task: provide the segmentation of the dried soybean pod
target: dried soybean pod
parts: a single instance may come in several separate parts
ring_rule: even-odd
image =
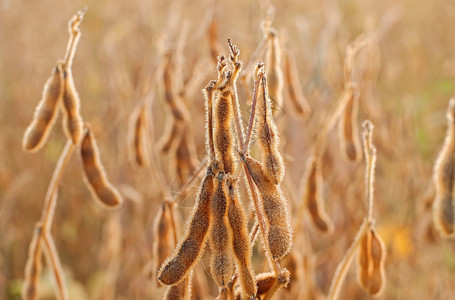
[[[216,84],[216,80],[211,80],[208,84],[204,89],[203,92],[205,100],[206,120],[206,135],[205,139],[206,143],[206,151],[210,159],[213,160],[215,157],[214,143],[213,132],[213,102],[215,93],[214,89]]]
[[[187,125],[184,129],[180,142],[175,154],[175,158],[177,170],[177,174],[179,178],[182,183],[186,180],[187,176],[191,174],[195,168],[196,169],[199,164],[199,162],[197,158],[195,145],[191,141],[195,140],[191,131]]]
[[[129,126],[130,159],[135,165],[139,167],[143,167],[148,165],[148,157],[146,151],[146,146],[145,141],[147,129],[147,114],[145,105],[140,105],[132,114],[130,119]]]
[[[157,215],[155,218],[154,226],[153,227],[154,239],[152,247],[153,255],[153,265],[154,269],[153,274],[153,279],[155,279],[158,269],[165,260],[172,254],[176,241],[174,241],[173,224],[172,225],[171,206],[167,202],[162,203]]]
[[[267,236],[267,242],[274,260],[281,258],[289,252],[292,245],[292,239],[293,233],[290,221],[290,214],[286,199],[283,192],[280,187],[269,180],[258,161],[257,161],[250,157],[241,156],[258,189],[262,200],[262,205],[268,223]]]
[[[209,231],[210,233],[209,239],[211,251],[210,265],[212,277],[219,287],[226,287],[230,280],[230,279],[234,272],[234,265],[231,258],[232,248],[232,230],[228,223],[228,209],[229,205],[228,200],[228,188],[223,173],[219,173],[215,185],[215,193],[212,200],[211,209],[211,223]]]
[[[256,297],[261,298],[266,294],[278,283],[278,279],[273,272],[269,272],[265,273],[261,273],[256,276],[257,281],[257,292]]]
[[[163,153],[168,153],[172,150],[177,148],[181,139],[181,137],[184,131],[184,122],[176,120],[174,117],[170,117],[166,122],[164,133],[161,137],[157,143],[158,144],[157,148]]]
[[[269,90],[270,96],[274,104],[272,107],[273,114],[276,115],[279,110],[282,109],[283,103],[283,73],[281,67],[281,57],[282,53],[280,44],[278,34],[275,29],[269,28],[267,36],[268,40],[267,44],[266,64],[267,68],[267,77],[269,81]]]
[[[87,126],[83,136],[80,148],[80,155],[82,160],[83,166],[84,181],[91,192],[93,197],[106,207],[113,208],[119,206],[123,201],[121,196],[117,190],[108,180],[103,166],[100,159],[98,147],[94,136],[89,126]]]
[[[172,74],[173,72],[172,67],[171,54],[167,53],[163,59],[164,61],[163,80],[165,91],[165,96],[166,102],[176,120],[180,121],[184,121],[189,120],[189,112],[187,108],[180,97],[175,95],[173,79]]]
[[[371,295],[376,296],[380,294],[383,290],[385,286],[385,276],[384,265],[386,253],[384,243],[378,234],[373,230],[371,230],[371,248],[370,248],[372,268],[368,290]]]
[[[32,300],[37,299],[38,293],[38,283],[41,272],[41,258],[42,250],[41,246],[42,232],[42,228],[40,223],[36,223],[33,236],[29,247],[27,261],[25,271],[25,276],[23,284],[21,293],[24,300]]]
[[[64,65],[63,66],[64,88],[62,105],[63,115],[63,125],[64,131],[68,138],[72,140],[73,144],[77,144],[81,137],[83,129],[83,123],[82,118],[80,114],[80,100],[77,92],[75,87],[71,69]]]
[[[234,156],[233,152],[234,138],[232,132],[233,110],[231,89],[228,86],[228,82],[226,84],[218,88],[220,95],[215,104],[214,129],[214,144],[218,160],[222,162],[225,174],[232,174],[234,170]],[[229,81],[230,73],[227,76]]]
[[[288,93],[295,112],[299,116],[309,115],[311,112],[311,108],[307,100],[302,91],[302,87],[300,83],[299,76],[295,60],[288,51],[284,53],[285,65],[285,76]]]
[[[262,79],[260,91],[258,96],[260,100],[258,107],[259,112],[257,128],[258,139],[262,154],[261,158],[265,173],[269,180],[276,184],[282,182],[285,171],[284,162],[278,148],[279,144],[279,139],[278,130],[275,123],[270,105],[271,105],[268,91],[267,78],[264,76],[260,76]]]
[[[247,298],[253,297],[256,293],[256,287],[254,271],[251,261],[252,252],[250,240],[248,235],[246,214],[243,206],[238,196],[238,192],[235,181],[231,177],[227,177],[226,182],[229,189],[229,204],[228,213],[229,225],[232,231],[233,240],[232,241],[232,247],[242,290],[242,294]]]
[[[359,284],[364,290],[368,291],[369,283],[371,274],[372,266],[370,248],[371,250],[371,235],[369,230],[362,238],[358,251],[358,280]]]
[[[217,173],[217,167],[214,163],[208,168],[207,173],[202,181],[194,208],[183,239],[178,245],[174,251],[173,255],[166,260],[162,265],[158,273],[158,280],[162,283],[168,285],[174,285],[180,282],[186,276],[201,257],[207,240],[208,231],[211,221],[210,212],[212,199],[214,195],[214,178]]]
[[[165,291],[163,298],[165,300],[190,300],[191,298],[191,288],[192,288],[191,284],[193,271],[190,272],[190,273],[183,281],[176,285],[168,286]]]
[[[349,95],[349,99],[347,102],[343,112],[339,121],[339,131],[340,145],[342,156],[345,160],[349,161],[356,162],[360,161],[362,157],[362,151],[361,144],[359,139],[358,124],[358,118],[359,96],[360,92],[357,84],[353,84],[351,83],[349,87],[347,87]]]
[[[323,233],[331,233],[333,229],[333,225],[329,217],[325,211],[324,204],[322,197],[322,190],[323,180],[320,168],[320,159],[314,156],[310,158],[308,166],[307,174],[304,178],[304,183],[303,200],[308,209],[311,217],[312,223],[317,229]]]
[[[42,98],[36,108],[34,114],[32,121],[25,131],[23,139],[23,149],[29,152],[34,152],[40,149],[44,145],[46,141],[58,114],[58,106],[63,94],[63,76],[62,63],[59,62],[54,68],[50,77],[47,81],[44,87]]]
[[[455,98],[451,98],[449,102],[447,113],[448,127],[443,147],[435,163],[433,174],[433,181],[436,188],[436,196],[433,205],[433,220],[437,229],[442,236],[453,236],[455,231],[455,202],[454,195],[455,173]]]

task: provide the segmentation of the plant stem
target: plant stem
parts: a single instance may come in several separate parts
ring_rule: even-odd
[[[56,282],[58,289],[59,295],[58,299],[65,300],[69,299],[67,286],[64,277],[63,271],[55,245],[51,235],[49,232],[44,231],[42,235],[42,244],[44,247],[45,251],[47,263],[52,269]]]
[[[366,218],[361,225],[359,230],[354,240],[342,260],[339,264],[335,272],[335,274],[330,286],[329,293],[326,300],[335,300],[338,298],[339,292],[348,270],[350,266],[355,253],[364,235],[366,234],[369,227],[369,223]]]
[[[44,232],[49,231],[52,224],[53,217],[56,205],[57,199],[56,192],[62,176],[64,170],[75,148],[75,146],[70,139],[68,140],[60,156],[48,187],[45,198],[45,202],[43,208],[40,221],[42,224],[42,228]]]

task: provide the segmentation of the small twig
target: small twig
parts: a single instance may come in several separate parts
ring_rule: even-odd
[[[373,222],[373,204],[374,194],[373,196],[374,188],[374,179],[376,160],[376,147],[372,144],[373,124],[368,120],[362,124],[363,130],[364,152],[366,160],[365,182],[366,194],[367,206],[368,210],[367,217],[369,222]]]
[[[72,63],[78,42],[81,34],[79,28],[79,26],[83,19],[84,15],[87,11],[87,7],[84,7],[83,9],[76,13],[70,21],[68,25],[70,36],[68,43],[64,60],[65,61],[65,65],[70,69],[72,65]]]
[[[237,59],[240,53],[236,46],[232,45],[231,41],[228,37],[228,44],[230,48],[231,53],[230,60],[233,65],[234,70],[232,75],[231,84],[230,88],[232,92],[232,102],[234,114],[234,118],[237,131],[239,147],[241,149],[243,149],[244,136],[243,126],[241,120],[241,116],[239,103],[236,85],[236,82],[242,66],[242,62]]]
[[[368,120],[363,123],[363,126],[364,151],[366,160],[366,170],[365,179],[366,199],[368,207],[367,217],[364,220],[354,240],[345,256],[337,268],[334,279],[333,278],[327,299],[330,300],[334,300],[338,298],[339,291],[343,282],[350,265],[353,257],[362,239],[369,229],[373,227],[375,221],[373,217],[373,194],[374,174],[376,158],[376,149],[372,143],[373,124]]]
[[[259,87],[262,81],[262,77],[259,78],[255,80],[253,93],[252,102],[251,112],[246,135],[245,142],[243,145],[242,152],[244,154],[247,152],[252,133],[252,132],[254,125],[254,121],[256,112],[257,100],[258,95]],[[264,67],[264,63],[263,62],[259,62],[257,66],[256,70],[260,70]],[[263,75],[263,71],[261,74]]]
[[[360,227],[360,228],[353,242],[345,255],[342,260],[339,264],[335,272],[335,274],[330,286],[329,293],[326,300],[334,300],[338,298],[339,292],[348,270],[350,266],[355,253],[363,237],[367,232],[369,228],[369,223],[366,218]]]
[[[47,190],[45,198],[45,202],[43,208],[40,221],[42,223],[42,227],[43,231],[49,231],[52,224],[52,221],[57,199],[56,195],[55,195],[62,177],[64,169],[68,162],[75,148],[75,146],[70,139],[68,140],[60,156],[56,166]]]
[[[53,240],[50,232],[43,231],[41,240],[45,251],[47,263],[52,268],[55,278],[58,289],[59,295],[58,299],[65,300],[69,300],[68,292],[60,260]]]
[[[198,177],[200,174],[202,170],[204,170],[208,163],[208,159],[206,156],[200,163],[200,164],[193,172],[191,176],[187,180],[180,188],[178,192],[177,191],[178,195],[174,198],[174,203],[179,203],[182,199],[182,195],[184,195],[186,191],[191,185]]]
[[[357,83],[351,82],[349,86],[344,91],[341,95],[335,110],[330,117],[325,123],[325,126],[318,132],[318,136],[314,148],[314,152],[317,157],[319,157],[324,149],[326,140],[328,133],[332,130],[336,123],[339,119],[347,104],[350,99],[351,93],[355,93],[358,92],[358,87]]]

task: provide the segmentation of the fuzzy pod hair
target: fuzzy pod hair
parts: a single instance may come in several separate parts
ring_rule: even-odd
[[[190,273],[183,281],[176,285],[168,286],[165,291],[163,298],[165,300],[191,300],[192,282],[193,272],[191,271]]]
[[[193,210],[190,220],[187,225],[183,239],[179,243],[174,251],[173,255],[162,264],[158,273],[158,280],[162,283],[168,285],[174,285],[179,283],[192,269],[197,263],[202,256],[208,236],[208,232],[211,221],[211,203],[213,199],[215,191],[215,177],[218,173],[218,169],[214,163],[208,168],[207,173],[202,181]]]
[[[64,131],[66,135],[74,144],[78,143],[82,135],[83,127],[83,122],[82,117],[80,113],[80,101],[79,96],[75,87],[73,78],[71,68],[67,68],[65,64],[63,66],[64,88],[62,105],[63,117],[63,125]]]
[[[40,149],[45,143],[58,115],[58,107],[63,95],[64,85],[62,63],[59,62],[52,71],[52,74],[45,84],[41,100],[40,101],[35,110],[33,118],[30,124],[25,131],[22,145],[24,150],[28,152],[34,152]]]
[[[339,121],[339,133],[340,145],[342,156],[346,161],[357,162],[361,161],[362,155],[362,149],[359,137],[358,120],[359,97],[360,93],[358,85],[351,85],[348,89],[349,96],[348,94],[349,99],[347,102],[343,112]]]
[[[234,170],[234,165],[235,161],[233,152],[234,138],[232,131],[233,115],[232,94],[230,88],[225,86],[218,88],[220,95],[215,104],[214,125],[214,144],[217,160],[223,164],[223,169],[226,174],[232,174]]]
[[[230,177],[226,177],[226,184],[229,191],[228,195],[229,199],[228,217],[229,221],[229,225],[232,231],[232,247],[237,269],[236,269],[239,276],[242,293],[245,298],[250,298],[256,295],[257,290],[254,271],[251,260],[252,254],[252,249],[249,235],[248,237],[247,220],[245,210],[239,198],[239,193],[235,181]]]
[[[234,265],[231,257],[232,255],[232,248],[233,234],[228,219],[228,210],[229,204],[228,188],[225,182],[223,173],[219,173],[218,177],[215,180],[215,193],[212,200],[211,209],[211,221],[209,239],[211,251],[210,266],[212,277],[219,287],[223,287],[226,288],[234,272]]]
[[[124,201],[118,191],[108,180],[103,166],[100,159],[99,150],[94,136],[89,126],[88,125],[84,132],[80,147],[80,154],[83,166],[84,181],[91,192],[93,197],[101,204],[108,208],[114,208],[119,206]]]
[[[433,177],[433,181],[436,188],[436,195],[433,204],[433,220],[436,228],[442,236],[448,237],[450,236],[454,236],[455,228],[455,197],[454,193],[455,179],[455,98],[450,99],[447,111],[447,131],[443,147],[439,154],[434,166]]]
[[[285,196],[279,185],[275,184],[269,180],[259,162],[250,157],[242,157],[260,193],[263,208],[267,221],[267,242],[273,257],[272,258],[276,260],[284,256],[289,252],[292,245],[293,232],[290,220],[290,213]]]
[[[206,151],[209,157],[213,160],[215,157],[214,143],[213,130],[213,104],[214,100],[214,96],[219,96],[219,93],[215,93],[215,89],[216,81],[212,79],[204,89],[203,92],[205,100],[206,120],[205,122],[206,126],[206,135],[205,139],[206,143]]]
[[[316,157],[310,157],[307,169],[307,173],[304,177],[303,204],[304,202],[311,217],[312,223],[320,232],[330,234],[333,230],[333,224],[325,210],[324,202],[322,198],[323,179],[321,172],[320,159]]]
[[[271,108],[271,104],[268,90],[269,90],[266,76],[262,76],[262,81],[258,93],[258,105],[257,128],[258,141],[261,152],[261,161],[264,168],[265,174],[268,178],[268,179],[276,184],[282,182],[284,176],[285,170],[284,162],[278,148],[279,146],[279,136],[277,127],[275,123]]]
[[[269,90],[270,96],[274,104],[272,108],[273,114],[275,115],[282,109],[283,105],[283,86],[284,81],[283,78],[283,74],[281,66],[281,59],[282,53],[279,39],[278,34],[275,29],[270,28],[267,35],[267,49],[266,58],[267,76],[269,83]]]

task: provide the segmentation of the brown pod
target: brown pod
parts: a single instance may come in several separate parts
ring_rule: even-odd
[[[93,197],[100,203],[107,207],[112,208],[119,206],[123,200],[120,194],[117,190],[108,180],[103,166],[100,159],[98,147],[94,136],[89,126],[85,129],[80,148],[80,155],[82,160],[84,180],[87,186],[91,192]]]
[[[257,280],[257,292],[256,296],[260,298],[264,295],[268,293],[278,282],[278,279],[273,272],[268,272],[266,273],[262,273],[258,274],[256,278]]]
[[[41,224],[36,224],[35,229],[32,240],[29,247],[27,260],[26,264],[24,282],[22,288],[22,299],[27,300],[32,300],[37,299],[38,295],[38,284],[39,278],[41,274],[41,262],[42,246],[41,248],[42,231]]]
[[[331,233],[333,230],[333,225],[329,217],[325,211],[324,202],[322,198],[323,179],[320,168],[320,159],[315,157],[311,157],[309,162],[307,174],[304,178],[304,183],[303,200],[308,209],[311,217],[312,223],[317,229],[323,233]]]
[[[206,144],[206,151],[210,159],[213,159],[215,156],[214,144],[213,129],[213,108],[214,96],[219,96],[219,93],[215,93],[214,89],[217,82],[213,80],[208,83],[208,85],[204,88],[203,92],[205,100],[206,120],[205,125],[206,123],[206,134],[205,138]]]
[[[232,248],[232,230],[228,224],[228,209],[229,205],[228,200],[228,189],[223,173],[219,173],[215,185],[215,193],[211,205],[211,225],[209,230],[210,234],[209,240],[211,251],[210,265],[212,277],[219,287],[226,287],[230,280],[234,272],[234,265],[231,258]]]
[[[181,182],[185,182],[186,178],[196,169],[199,163],[196,153],[196,149],[194,143],[193,135],[191,131],[187,125],[184,130],[183,134],[181,138],[180,143],[175,154],[176,165],[177,169],[177,175]]]
[[[243,156],[242,158],[244,161],[260,193],[262,204],[268,225],[267,232],[267,242],[273,257],[273,259],[279,259],[288,253],[292,245],[293,230],[290,221],[290,214],[286,199],[283,192],[280,187],[269,180],[259,163],[252,158]]]
[[[211,203],[215,192],[214,187],[214,177],[217,173],[216,167],[213,165],[208,168],[207,173],[201,183],[196,202],[193,209],[192,215],[186,229],[184,237],[174,251],[173,255],[166,260],[162,265],[158,273],[158,280],[162,283],[168,285],[174,285],[180,282],[191,270],[198,261],[202,255],[208,235],[208,231],[211,221],[210,215]]]
[[[341,153],[343,158],[347,161],[357,162],[361,160],[362,156],[362,151],[361,144],[359,139],[358,124],[358,118],[359,96],[360,92],[357,85],[352,85],[348,88],[349,98],[339,121],[339,133]]]
[[[168,286],[165,291],[163,298],[165,300],[190,300],[191,298],[191,293],[192,283],[191,285],[193,271],[192,273],[191,271],[190,273],[183,281],[176,285]]]
[[[369,230],[362,238],[358,251],[358,280],[359,284],[364,290],[368,291],[368,289],[371,273],[372,268],[371,253],[370,254],[371,246],[371,235]]]
[[[450,100],[447,112],[448,127],[443,147],[435,163],[433,174],[433,179],[436,189],[436,196],[433,203],[433,219],[437,230],[444,236],[453,236],[455,231],[455,203],[454,195],[455,173],[455,98],[450,99]]]
[[[231,177],[227,177],[226,181],[229,191],[229,204],[228,213],[229,225],[232,231],[233,240],[232,241],[232,246],[235,260],[242,290],[242,293],[245,298],[252,298],[256,293],[256,287],[254,271],[251,261],[252,252],[250,240],[247,228],[247,219],[245,210],[238,196],[239,193],[236,187],[235,181]]]
[[[369,286],[368,290],[371,295],[375,296],[380,294],[383,290],[385,286],[385,274],[384,265],[386,253],[384,243],[377,233],[373,230],[371,230],[371,247],[370,249],[372,266],[372,270],[370,278]]]
[[[68,138],[72,140],[73,144],[77,144],[81,138],[83,127],[83,123],[82,118],[80,114],[80,100],[77,92],[75,87],[71,69],[64,65],[63,66],[64,88],[62,105],[63,115],[63,127],[66,134]]]
[[[62,98],[64,85],[62,63],[58,63],[52,72],[51,76],[47,81],[44,87],[42,98],[36,108],[34,114],[33,119],[25,131],[23,139],[23,149],[29,152],[34,152],[40,149],[44,145],[46,141],[58,114],[58,105]]]
[[[152,247],[153,254],[152,255],[154,264],[153,279],[156,279],[157,270],[166,259],[168,257],[172,254],[176,241],[174,241],[173,223],[172,216],[171,208],[169,204],[165,202],[161,206],[155,219],[154,226],[153,225],[154,241]]]
[[[133,112],[130,119],[129,130],[129,139],[130,148],[129,146],[130,159],[136,166],[141,167],[147,166],[149,162],[148,160],[145,141],[147,132],[147,119],[146,114],[147,114],[145,105],[141,105]]]
[[[165,128],[163,134],[157,143],[158,144],[157,148],[163,153],[168,153],[172,150],[177,149],[182,135],[184,131],[184,127],[185,123],[181,121],[176,120],[174,117],[170,117],[166,122]]]
[[[232,95],[229,87],[219,91],[220,95],[217,102],[215,103],[214,130],[214,143],[216,154],[216,159],[222,162],[225,174],[232,174],[234,169],[234,157],[233,150],[234,140],[231,128],[232,127],[233,115]]]
[[[288,93],[295,113],[299,116],[309,115],[311,112],[311,108],[306,98],[303,94],[302,89],[299,78],[299,74],[297,69],[297,65],[294,59],[289,52],[286,52],[284,56],[285,60],[285,76]]]
[[[276,184],[282,182],[284,176],[285,170],[283,158],[279,152],[279,137],[278,130],[275,123],[271,108],[271,105],[268,90],[269,90],[266,77],[263,75],[261,85],[258,92],[258,97],[259,101],[258,106],[258,112],[257,131],[259,146],[261,150],[261,158],[265,173],[269,180]]]
[[[172,113],[175,119],[179,121],[185,121],[189,120],[190,115],[188,110],[183,101],[180,97],[175,95],[174,89],[172,63],[171,56],[168,52],[163,59],[164,61],[163,80],[165,91],[165,96],[166,102]]]
[[[269,93],[271,98],[273,102],[272,110],[274,115],[282,109],[283,105],[283,74],[281,66],[281,57],[282,53],[280,44],[277,32],[273,29],[269,29],[267,37],[268,39],[267,46],[266,61],[267,75],[269,86]]]

